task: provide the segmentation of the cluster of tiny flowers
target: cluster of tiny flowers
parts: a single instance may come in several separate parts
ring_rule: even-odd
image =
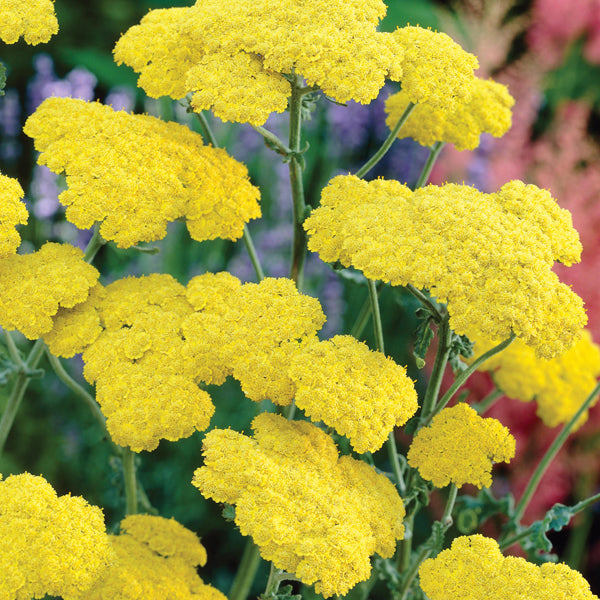
[[[17,180],[0,174],[0,260],[4,257],[15,253],[20,244],[21,240],[20,236],[14,227],[19,224],[26,224],[28,220],[28,212],[22,200],[24,193],[22,188]]]
[[[433,418],[430,425],[420,430],[412,441],[407,457],[409,464],[418,470],[422,477],[440,488],[451,482],[458,487],[468,483],[480,487],[488,487],[492,484],[491,471],[494,462],[509,462],[515,456],[515,440],[507,428],[495,419],[480,417],[474,410],[463,402],[450,408],[446,408]]]
[[[447,109],[426,103],[417,104],[399,131],[397,138],[410,137],[425,146],[430,146],[436,142],[445,142],[454,144],[458,150],[474,150],[479,144],[481,133],[488,133],[496,137],[502,137],[510,127],[512,122],[512,108],[514,100],[504,85],[492,81],[475,78],[470,102],[457,103],[453,109]],[[385,105],[387,116],[386,123],[392,129],[401,117],[411,100],[410,92],[404,89],[389,97]]]
[[[420,586],[430,600],[445,600],[449,598],[459,598],[463,600],[532,600],[556,600],[560,598],[572,600],[599,600],[591,591],[589,584],[580,573],[561,563],[544,563],[540,566],[530,563],[521,557],[503,556],[496,541],[478,534],[459,537],[454,540],[450,549],[443,550],[436,558],[424,561],[419,570]]]
[[[95,268],[84,261],[82,250],[68,244],[46,243],[37,252],[24,255],[13,254],[0,259],[0,326],[9,331],[17,330],[30,339],[37,339],[52,329],[54,317],[61,307],[70,308],[88,299],[89,291],[97,282],[99,274]]]
[[[145,115],[132,115],[98,103],[68,98],[47,98],[25,124],[24,132],[34,139],[36,149],[41,152],[38,162],[56,173],[66,173],[67,188],[58,198],[67,207],[66,218],[81,229],[89,228],[96,222],[101,222],[100,232],[105,239],[114,241],[121,248],[165,238],[167,222],[184,217],[191,237],[199,241],[216,238],[237,239],[243,235],[244,225],[251,219],[260,217],[259,190],[249,182],[246,167],[232,158],[223,150],[203,145],[201,136],[184,126]]]
[[[70,600],[78,599],[104,571],[114,558],[105,529],[103,514],[99,508],[89,505],[82,497],[58,496],[51,485],[43,478],[25,473],[9,477],[0,483],[0,597],[6,600],[23,600],[31,598],[43,598],[46,594]]]
[[[380,179],[367,183],[354,176],[337,176],[323,191],[320,205],[303,224],[309,235],[308,249],[318,252],[322,260],[355,267],[371,279],[426,289],[441,302],[447,302],[451,327],[459,334],[475,333],[499,342],[513,333],[535,349],[538,356],[549,358],[564,351],[572,345],[587,321],[581,299],[551,271],[555,259],[569,266],[580,259],[581,245],[568,211],[560,209],[547,191],[516,181],[505,184],[498,193],[486,194],[466,185],[429,186],[413,191],[396,181]]]
[[[254,439],[230,430],[214,430],[208,433],[204,442],[205,465],[195,472],[193,482],[203,495],[216,501],[236,504],[235,520],[243,535],[250,535],[258,546],[264,559],[293,574],[305,584],[315,584],[315,591],[327,597],[337,594],[344,594],[357,583],[368,579],[371,568],[369,557],[376,553],[385,558],[393,556],[396,542],[404,533],[402,522],[405,513],[402,501],[390,481],[367,464],[346,456],[339,458],[335,443],[324,432],[308,422],[292,422],[272,413],[263,413],[253,420]]]
[[[163,600],[169,598],[185,600],[226,600],[224,595],[215,588],[205,584],[197,574],[196,567],[206,564],[206,551],[195,534],[175,521],[156,516],[140,515],[132,515],[125,518],[120,524],[121,534],[109,537],[117,559],[104,573],[84,596],[86,600]]]
[[[58,33],[58,23],[54,9],[54,0],[3,0],[0,4],[0,37],[5,43],[10,44],[17,42],[19,38],[23,37],[26,43],[32,45],[48,42],[52,35]]]
[[[487,360],[478,370],[490,371],[497,387],[508,397],[527,402],[535,399],[537,406],[537,414],[546,426],[553,427],[568,422],[576,413],[596,385],[600,370],[600,348],[593,341],[589,332],[584,330],[582,337],[575,342],[573,346],[561,355],[549,360],[539,359],[530,347],[517,340],[503,351]],[[470,336],[475,343],[473,356],[466,360],[472,361],[495,345],[490,341],[474,336]],[[575,427],[581,426],[587,419],[587,411],[581,415]]]

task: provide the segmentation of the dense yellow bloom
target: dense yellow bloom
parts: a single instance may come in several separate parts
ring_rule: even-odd
[[[83,251],[67,244],[47,243],[34,253],[23,255],[11,255],[0,259],[0,325],[7,330],[17,330],[30,339],[37,339],[49,331],[53,324],[52,319],[60,307],[70,308],[86,300],[90,289],[96,284],[99,274],[97,270],[83,260]]]
[[[454,540],[450,549],[443,550],[436,558],[425,560],[419,570],[421,588],[430,600],[445,600],[449,598],[459,598],[463,600],[554,600],[562,599],[577,600],[598,600],[597,596],[592,593],[588,583],[580,573],[561,563],[557,564],[547,562],[539,566],[533,564],[520,557],[503,556],[496,541],[478,534],[459,537]]]
[[[103,515],[100,509],[87,503],[83,498],[67,495],[58,497],[51,485],[43,478],[25,473],[9,477],[0,483],[0,597],[4,600],[28,600],[33,597],[42,598],[47,594],[69,600],[79,598],[105,570],[114,557],[106,534]]]
[[[334,594],[344,594],[357,583],[368,579],[371,567],[369,557],[376,552],[384,558],[394,554],[396,540],[403,536],[404,506],[393,485],[385,476],[377,474],[369,465],[346,456],[340,458],[332,439],[315,426],[306,422],[291,422],[275,414],[263,413],[253,420],[254,439],[230,430],[214,430],[208,433],[204,442],[205,465],[195,471],[193,483],[208,499],[236,504],[236,522],[242,534],[251,536],[260,549],[261,555],[279,568],[295,574],[303,583],[314,584],[316,592],[328,597]]]
[[[0,37],[6,44],[13,44],[22,36],[28,44],[33,45],[48,42],[51,36],[58,32],[58,24],[54,10],[53,0],[1,0],[0,5]]]
[[[0,174],[0,259],[5,256],[15,253],[21,241],[20,236],[14,227],[19,224],[26,224],[28,219],[28,213],[24,203],[22,201],[24,194],[22,188],[17,180]]]
[[[184,126],[145,115],[132,115],[98,103],[66,98],[48,98],[25,123],[24,132],[35,140],[35,148],[41,152],[38,162],[56,173],[66,173],[67,188],[58,198],[67,207],[66,218],[80,228],[89,228],[96,222],[101,222],[100,232],[105,239],[115,241],[118,247],[126,248],[142,241],[154,241],[165,237],[168,222],[184,217],[192,239],[200,241],[219,237],[234,240],[242,236],[244,226],[249,220],[260,216],[259,190],[249,183],[246,167],[229,156],[224,150],[203,146],[202,137]]]
[[[493,462],[510,462],[515,453],[515,440],[507,428],[495,419],[479,417],[475,410],[462,402],[450,408],[446,408],[433,418],[430,425],[420,430],[414,438],[407,455],[408,461],[411,466],[418,469],[423,478],[432,482],[437,487],[443,487],[452,481],[458,488],[467,483],[482,487],[489,487],[492,481],[491,470]]]
[[[215,588],[203,583],[196,571],[196,566],[203,566],[206,562],[206,551],[195,534],[175,521],[156,516],[140,515],[130,515],[121,522],[121,535],[110,537],[116,556],[115,562],[85,595],[85,600],[163,600],[167,599],[194,600],[226,600],[224,595]]]
[[[472,150],[478,146],[481,133],[487,133],[500,138],[510,128],[512,120],[511,106],[515,103],[506,86],[489,80],[483,80],[476,78],[473,85],[473,92],[470,101],[466,103],[456,103],[454,109],[445,109],[426,103],[416,105],[396,137],[401,138],[411,137],[423,146],[430,146],[438,141],[454,144],[458,150]],[[391,129],[395,126],[410,102],[410,93],[403,89],[386,100],[385,108],[387,115],[386,123]]]
[[[537,406],[537,414],[547,426],[554,427],[571,419],[594,388],[600,373],[600,349],[593,341],[588,331],[584,331],[584,335],[574,343],[572,347],[561,355],[549,360],[539,359],[532,349],[518,340],[503,351],[486,361],[478,370],[491,372],[497,387],[508,397],[527,402],[535,399]],[[471,335],[471,339],[475,342],[474,355],[467,360],[472,361],[495,345],[487,340]],[[583,424],[587,419],[587,410],[578,421],[577,427]]]
[[[354,176],[337,176],[323,191],[320,205],[303,224],[309,235],[308,246],[326,262],[340,261],[344,266],[354,266],[370,278],[398,285],[412,284],[419,289],[426,289],[441,302],[447,302],[451,327],[459,334],[475,333],[498,341],[505,339],[513,332],[541,356],[549,358],[569,348],[587,321],[582,300],[551,271],[555,259],[569,266],[580,259],[581,245],[568,211],[560,209],[547,191],[516,181],[505,184],[498,193],[485,194],[469,186],[449,184],[440,187],[431,185],[414,191],[395,181],[377,180],[367,183]]]

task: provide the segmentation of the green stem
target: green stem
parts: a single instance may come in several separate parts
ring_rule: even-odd
[[[541,460],[528,483],[524,493],[516,506],[514,519],[517,523],[524,514],[528,504],[531,499],[548,467],[565,442],[571,432],[584,412],[591,406],[600,390],[600,381],[592,391],[576,413],[568,423],[564,425],[562,429],[544,455]]]
[[[362,179],[384,156],[392,145],[396,138],[398,133],[410,115],[415,106],[413,103],[409,103],[404,112],[386,139],[376,153],[356,172],[355,176]]]
[[[278,569],[271,563],[270,571],[264,594],[265,598],[276,594],[279,588],[282,579],[278,575]]]
[[[305,217],[306,207],[303,183],[303,169],[300,157],[301,131],[302,114],[301,113],[303,89],[301,85],[302,79],[295,75],[291,87],[291,96],[289,106],[290,119],[289,134],[289,148],[291,153],[289,157],[289,172],[293,204],[294,226],[291,267],[290,272],[290,278],[294,280],[299,291],[303,288],[303,270],[307,247],[307,235],[302,225]]]
[[[33,346],[27,358],[24,362],[21,360],[14,384],[7,402],[4,412],[0,421],[0,457],[17,414],[26,389],[31,379],[31,373],[37,366],[44,351],[44,343],[42,339],[38,339]]]
[[[400,495],[401,496],[405,495],[406,491],[406,484],[405,484],[399,459],[398,456],[398,452],[394,433],[392,430],[388,436],[388,440],[387,444],[389,457],[397,484]]]
[[[265,128],[261,126],[257,126],[251,125],[259,134],[263,136],[268,146],[275,150],[279,154],[285,156],[289,156],[292,152],[276,135]]]
[[[444,142],[439,141],[434,143],[430,150],[427,160],[422,170],[418,180],[415,185],[415,189],[422,187],[426,184],[432,169],[441,151],[444,146]]]
[[[367,283],[369,291],[369,296],[371,308],[371,313],[373,316],[373,321],[376,344],[377,348],[381,353],[385,354],[384,340],[381,317],[379,307],[376,283],[374,281],[367,278]]]
[[[93,227],[93,233],[91,238],[87,245],[84,255],[84,260],[89,263],[91,263],[95,257],[98,251],[106,242],[102,237],[100,233],[100,223],[96,222]]]
[[[353,326],[349,334],[359,340],[367,324],[371,314],[371,301],[369,296],[365,301]]]
[[[209,144],[216,148],[218,147],[215,136],[214,135],[205,114],[202,110],[201,112],[194,112],[198,120],[201,130],[202,137],[204,138],[205,143]]]
[[[20,353],[14,341],[10,332],[4,329],[3,331],[6,343],[9,353],[11,359],[20,370],[26,370],[26,365],[22,358]]]
[[[447,501],[444,513],[442,517],[441,521],[444,526],[446,530],[451,526],[453,522],[452,517],[452,513],[456,500],[458,491],[458,487],[451,483]]]
[[[265,275],[259,258],[257,253],[251,236],[247,225],[244,225],[244,231],[243,240],[249,255],[259,282],[264,279]]]
[[[423,304],[427,307],[429,311],[433,316],[436,323],[440,323],[444,320],[444,315],[440,309],[440,307],[429,298],[421,291],[416,288],[411,284],[407,284],[406,288],[409,292]]]
[[[427,426],[433,417],[441,411],[450,401],[456,392],[477,369],[488,359],[503,350],[511,344],[517,336],[513,332],[508,338],[479,357],[474,361],[463,371],[458,374],[453,384],[444,395],[435,408],[425,421],[423,426]]]
[[[490,408],[495,404],[497,400],[504,396],[504,393],[500,390],[495,388],[486,396],[478,403],[472,404],[471,408],[475,409],[479,415],[483,415]]]
[[[229,600],[246,600],[250,592],[251,587],[256,575],[256,573],[261,562],[260,552],[258,546],[249,538],[246,543],[238,569],[228,596]]]
[[[138,509],[136,470],[135,461],[136,453],[132,451],[129,447],[123,447],[122,458],[124,481],[126,504],[126,515],[137,514]]]

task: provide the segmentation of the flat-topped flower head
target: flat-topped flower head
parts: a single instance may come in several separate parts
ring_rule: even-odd
[[[0,597],[8,599],[43,598],[46,594],[72,600],[88,597],[83,594],[106,569],[114,557],[105,529],[103,513],[98,507],[91,506],[82,497],[66,495],[58,497],[51,485],[42,477],[26,473],[7,477],[3,482],[0,475],[0,580]]]
[[[407,455],[408,461],[411,466],[418,469],[422,477],[440,488],[452,483],[458,487],[468,483],[480,487],[489,487],[492,481],[491,472],[493,463],[510,461],[515,455],[515,440],[507,428],[495,419],[479,417],[474,409],[463,403],[450,408],[446,408],[433,418],[430,425],[420,430],[414,438]]]
[[[58,198],[67,208],[65,218],[83,230],[101,221],[100,232],[104,239],[114,241],[118,247],[127,248],[141,242],[165,238],[167,223],[184,217],[191,237],[198,241],[219,238],[235,240],[242,236],[244,226],[249,220],[260,216],[259,190],[249,182],[246,167],[232,158],[223,150],[203,145],[202,138],[185,126],[146,115],[132,115],[95,102],[66,98],[48,98],[25,123],[24,132],[35,140],[35,148],[41,152],[38,162],[56,173],[66,173],[67,188]]]
[[[593,341],[589,332],[585,330],[582,336],[569,349],[559,356],[549,360],[538,358],[532,348],[517,340],[502,352],[485,361],[479,370],[490,372],[496,385],[506,396],[526,402],[535,400],[537,407],[537,414],[546,426],[553,427],[569,422],[594,388],[600,375],[600,348]],[[496,344],[487,340],[471,335],[470,339],[475,342],[474,353],[467,361],[473,361]],[[577,428],[588,420],[587,410],[580,418],[576,425]]]
[[[195,471],[193,483],[207,499],[236,504],[235,520],[242,534],[251,536],[260,549],[261,556],[279,568],[295,574],[303,583],[315,585],[315,591],[327,597],[345,593],[358,582],[368,579],[371,568],[369,557],[376,552],[384,558],[393,556],[397,539],[403,538],[404,506],[392,483],[368,465],[346,456],[340,458],[334,443],[322,430],[307,422],[291,422],[275,414],[263,413],[253,420],[254,439],[230,430],[213,430],[206,435],[204,443],[205,465]]]
[[[510,127],[512,122],[511,106],[515,103],[505,86],[494,81],[475,78],[471,98],[467,103],[457,102],[452,110],[425,103],[417,104],[399,131],[397,137],[401,139],[409,137],[415,140],[421,145],[430,146],[436,142],[453,143],[458,150],[473,150],[479,145],[481,133],[488,133],[496,137],[502,137]],[[407,90],[403,89],[386,100],[385,109],[387,114],[386,123],[391,130],[396,124],[409,104],[411,96]]]
[[[61,308],[71,308],[85,301],[88,297],[90,289],[95,286],[100,274],[95,268],[84,261],[84,255],[81,250],[68,244],[46,243],[36,252],[24,255],[11,255],[0,259],[0,325],[8,331],[17,330],[30,339],[37,339],[51,330],[53,326],[53,318]]]
[[[544,563],[540,566],[528,562],[521,557],[503,556],[496,540],[477,534],[470,536],[462,536],[455,539],[449,549],[444,550],[435,558],[425,560],[419,569],[420,586],[430,600],[445,600],[449,598],[458,598],[466,600],[533,600],[556,600],[560,598],[572,600],[599,600],[591,591],[589,584],[580,573],[561,563]]]
[[[226,600],[225,596],[214,587],[204,584],[198,575],[196,568],[205,564],[207,559],[206,551],[194,533],[172,519],[146,515],[129,515],[120,524],[121,534],[110,537],[117,559],[86,594],[85,598],[91,600],[113,600],[117,598],[124,600],[163,600],[167,598],[175,598],[201,600]]]
[[[21,241],[20,234],[16,231],[15,226],[21,224],[26,224],[28,220],[28,213],[23,200],[24,193],[22,188],[17,180],[0,174],[0,258],[16,253]]]
[[[16,43],[21,36],[27,44],[34,45],[48,42],[52,36],[58,32],[58,23],[54,9],[54,0],[1,0],[0,5],[0,37],[5,43],[10,44]]]
[[[536,350],[537,355],[548,358],[561,353],[573,344],[587,320],[581,299],[551,271],[555,260],[569,265],[579,261],[581,245],[568,211],[560,209],[547,191],[516,181],[505,184],[498,193],[486,194],[466,185],[427,186],[414,191],[395,181],[377,180],[367,183],[354,176],[337,176],[322,192],[321,204],[303,224],[309,235],[308,249],[318,252],[324,262],[337,262],[360,269],[369,279],[426,289],[441,302],[447,302],[451,328],[461,336],[472,332],[498,341],[508,338],[512,332]]]

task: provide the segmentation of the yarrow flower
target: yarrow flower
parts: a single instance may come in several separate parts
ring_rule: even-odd
[[[32,45],[48,42],[52,35],[58,33],[58,23],[54,9],[54,0],[3,0],[0,4],[0,37],[5,43],[10,44],[17,42],[19,38],[23,37],[26,43]]]
[[[567,422],[573,417],[594,388],[600,375],[600,348],[593,341],[589,332],[584,330],[582,337],[575,342],[573,346],[561,355],[549,360],[539,359],[530,347],[517,340],[503,351],[487,360],[478,370],[490,372],[496,385],[506,396],[526,402],[535,400],[537,405],[537,414],[547,426],[554,427]],[[471,362],[495,345],[488,340],[471,335],[470,337],[475,343],[473,356],[466,360]],[[577,428],[587,421],[587,410],[580,418],[576,425]]]
[[[31,254],[21,255],[14,254],[0,259],[0,325],[8,331],[17,330],[30,339],[36,339],[50,331],[53,325],[52,319],[61,307],[70,308],[86,300],[90,290],[97,282],[100,272],[83,260],[84,255],[81,250],[68,244],[46,243],[38,251]]]
[[[58,497],[51,485],[44,478],[25,473],[9,477],[0,483],[0,585],[0,598],[9,599],[42,598],[46,595],[59,596],[67,600],[77,600],[106,569],[114,557],[105,528],[103,515],[101,509],[90,505],[81,497],[64,496]]]
[[[502,137],[511,126],[512,116],[511,110],[514,100],[504,85],[492,81],[475,78],[470,102],[464,103],[456,103],[453,109],[440,108],[427,103],[417,104],[401,128],[397,136],[399,139],[410,137],[425,146],[430,146],[436,142],[445,142],[454,144],[458,150],[474,150],[479,144],[481,133],[488,133],[496,137]],[[386,99],[385,106],[387,115],[386,122],[390,129],[394,127],[411,101],[409,92],[404,89]]]
[[[481,487],[488,487],[492,484],[491,471],[493,462],[509,462],[515,456],[515,440],[507,428],[495,419],[481,417],[469,406],[462,402],[450,408],[446,408],[433,418],[431,424],[418,432],[412,442],[407,455],[408,462],[412,467],[417,468],[422,477],[440,488],[452,483],[458,487],[468,483]]]
[[[198,241],[219,238],[235,240],[242,236],[244,226],[249,220],[260,216],[259,190],[249,182],[246,167],[232,158],[223,150],[203,145],[202,138],[185,126],[146,115],[132,115],[98,103],[68,98],[47,98],[27,121],[24,128],[25,133],[34,139],[36,149],[41,152],[38,162],[56,173],[66,173],[67,188],[58,198],[67,207],[66,218],[81,229],[89,228],[96,222],[101,222],[100,232],[105,239],[114,241],[119,248],[128,248],[140,242],[154,241],[165,237],[167,223],[184,217],[191,237]]]
[[[174,598],[202,600],[226,600],[225,596],[214,587],[204,584],[196,570],[197,566],[203,566],[207,561],[206,551],[195,534],[172,519],[146,515],[129,515],[120,524],[121,534],[109,537],[116,556],[116,560],[86,594],[85,598],[91,600],[163,600],[167,598]]]
[[[440,302],[447,302],[450,324],[456,333],[467,336],[470,331],[494,340],[504,340],[513,332],[542,357],[549,358],[568,349],[587,322],[582,300],[551,271],[555,259],[569,266],[580,259],[581,245],[568,211],[560,209],[547,191],[516,181],[505,184],[498,193],[486,194],[466,185],[427,186],[414,191],[395,181],[377,180],[367,183],[354,176],[338,176],[322,191],[321,204],[303,224],[309,236],[308,249],[318,252],[324,262],[337,261],[360,270],[370,279],[427,289]]]
[[[492,598],[496,600],[555,600],[559,598],[567,598],[571,600],[599,600],[592,592],[588,583],[579,572],[573,570],[565,564],[547,562],[539,566],[528,562],[521,557],[503,556],[496,541],[478,534],[459,537],[454,540],[450,549],[443,550],[436,558],[425,560],[419,568],[420,586],[430,600],[445,600],[449,598],[461,598],[461,600],[486,600]]]
[[[0,174],[0,259],[4,257],[15,253],[20,244],[21,240],[20,236],[14,227],[19,224],[26,224],[28,220],[28,212],[22,200],[24,195],[22,188],[17,180]]]
[[[292,422],[271,413],[262,413],[253,420],[254,439],[230,430],[213,430],[205,436],[204,447],[205,465],[195,471],[193,483],[203,495],[216,501],[235,504],[235,520],[242,534],[251,536],[260,549],[261,555],[279,568],[295,574],[303,583],[315,585],[315,591],[327,597],[336,594],[344,594],[357,583],[368,579],[371,568],[369,557],[376,552],[384,558],[393,556],[396,542],[404,533],[402,521],[405,513],[402,501],[390,481],[367,464],[345,456],[340,458],[332,439],[315,426],[306,422]]]

